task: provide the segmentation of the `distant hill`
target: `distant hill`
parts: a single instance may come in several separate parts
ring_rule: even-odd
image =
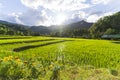
[[[0,24],[7,25],[7,26],[13,28],[14,26],[18,28],[20,27],[25,28],[26,28],[26,29],[30,27],[30,26],[23,25],[21,24],[13,23],[5,21],[0,20]],[[12,27],[11,26],[12,24]]]
[[[26,35],[31,35],[31,31],[29,30],[29,26],[22,25],[20,24],[12,23],[5,21],[0,20],[0,34],[9,35],[23,35],[28,36]]]
[[[55,25],[47,27],[45,26],[29,26],[13,23],[12,23],[0,20],[0,34],[9,35],[30,35],[37,36],[41,35],[46,36],[52,36],[69,37],[82,36],[88,33],[88,29],[92,26],[93,23],[89,23],[85,21],[82,21],[84,20],[74,23],[73,23],[66,25]],[[2,29],[5,28],[4,30]]]
[[[83,37],[88,38],[89,37],[88,33],[89,34],[88,30],[93,24],[94,23],[89,23],[83,20],[75,23],[72,23],[67,25],[53,26],[58,28],[49,28],[53,30],[52,31],[51,35],[54,36],[67,37]]]
[[[93,23],[89,23],[83,20],[81,21],[67,25],[65,26],[72,28],[76,29],[75,28],[77,29],[80,28],[86,28],[87,29],[91,27]]]
[[[45,26],[33,26],[29,29],[32,30],[35,34],[36,35],[40,35],[38,34],[45,35],[50,34],[52,36],[56,36],[67,37],[71,37],[76,36],[77,33],[77,36],[82,36],[83,33],[84,35],[85,30],[87,32],[89,28],[93,25],[93,23],[89,23],[83,20],[75,23],[73,23],[66,25],[55,25],[47,27]],[[81,33],[81,35],[78,34]]]
[[[50,34],[50,30],[49,27],[43,26],[33,26],[29,28],[33,33],[33,35],[49,35]]]
[[[102,18],[99,20],[94,24],[92,26],[89,30],[92,38],[101,38],[101,36],[106,35],[120,35],[120,12],[118,12],[110,16],[106,16],[103,18]]]

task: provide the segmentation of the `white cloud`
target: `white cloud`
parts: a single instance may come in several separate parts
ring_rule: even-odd
[[[41,14],[40,14],[38,13],[33,15],[32,18],[30,16],[32,14],[29,14],[29,16],[24,16],[22,19],[28,18],[30,17],[30,20],[29,21],[28,19],[26,23],[30,23],[30,21],[31,19],[35,20],[31,23],[34,23],[36,25],[49,25],[47,26],[52,25],[56,25],[57,23],[56,19],[54,18],[63,12],[64,14],[64,11],[73,12],[76,10],[78,10],[91,7],[91,5],[86,3],[85,4],[86,0],[21,0],[22,4],[23,4],[28,7],[34,10],[39,11],[40,9],[41,13],[40,11]],[[76,17],[80,18],[84,18],[85,17],[85,13],[81,11],[78,12],[80,13],[75,13],[74,18]],[[67,14],[67,16],[70,16],[71,19],[71,14]],[[35,15],[38,15],[38,14],[40,15],[36,17],[38,18],[35,18]],[[46,12],[45,11],[45,10],[49,10],[48,13]],[[49,13],[50,11],[54,13],[51,14]],[[43,8],[43,11],[41,11],[41,8]],[[68,18],[69,20],[69,17],[67,17]],[[35,21],[37,22],[34,22]]]
[[[47,15],[47,13],[43,10],[42,9],[40,16],[39,14],[40,17],[36,22],[35,24],[36,26],[43,25],[49,26],[53,24],[52,19],[52,17]]]
[[[12,13],[7,15],[10,17],[14,19],[15,19],[16,23],[21,24],[25,24],[19,19],[22,14],[21,12],[17,13],[13,13],[15,12]]]
[[[109,13],[105,13],[100,15],[94,14],[95,15],[90,15],[86,20],[89,22],[97,22],[100,18],[111,15],[114,13],[112,12],[107,12]]]
[[[36,9],[39,7],[40,0],[21,0],[22,3],[26,6],[31,8]]]
[[[46,17],[44,16],[43,18],[43,13],[38,11],[33,10],[29,10],[25,13],[22,14],[24,15],[21,15],[20,19],[25,22],[23,23],[25,24],[29,25],[27,24],[32,25],[38,25],[38,21],[44,22],[45,19],[46,21]]]
[[[95,14],[96,15],[92,15],[87,18],[87,21],[90,22],[95,22],[101,17],[99,16]]]
[[[55,17],[47,14],[48,13],[44,10],[40,11],[41,12],[34,10],[30,10],[25,13],[13,13],[9,14],[9,18],[8,19],[12,21],[15,21],[20,24],[31,25],[36,25],[37,26],[42,25],[46,26],[55,25],[57,24]],[[85,13],[84,11],[80,11],[77,13],[76,11],[76,15],[75,15],[71,18],[70,18],[65,21],[66,23],[67,24],[82,20],[83,20],[83,19],[88,21],[89,22],[95,22],[102,17],[114,14],[111,12],[106,13],[102,14],[94,14],[90,15],[89,13]]]
[[[20,20],[22,24],[29,25],[33,25],[37,26],[42,25],[48,26],[54,24],[52,18],[54,18],[47,14],[47,12],[45,10],[39,11],[33,10],[31,9],[26,12],[21,14],[22,15],[11,14],[16,17],[14,17],[17,23],[18,21],[20,24]]]
[[[106,12],[108,13],[104,13],[103,16],[104,18],[104,16],[108,16],[114,14],[116,12]]]
[[[78,11],[80,12],[73,13],[72,18],[72,19],[76,18],[85,19],[87,15],[88,17],[88,14],[87,13],[83,11]]]
[[[2,6],[2,3],[0,1],[0,6]]]
[[[100,4],[100,3],[104,4],[108,4],[111,0],[92,0],[92,2],[91,0],[92,4]]]
[[[58,10],[56,11],[60,10],[58,11],[63,10],[63,11],[66,10],[70,10],[68,11],[73,10],[78,10],[90,7],[92,5],[90,5],[86,3],[85,4],[86,0],[21,0],[22,3],[26,6],[33,9],[39,9],[37,8],[42,7],[46,9],[53,10]]]
[[[1,2],[0,4],[0,9],[1,9],[3,5],[2,4]]]
[[[47,25],[47,26],[51,25],[55,25],[56,21],[55,17],[57,13],[58,14],[61,13],[65,11],[67,11],[71,13],[66,15],[70,16],[66,18],[69,18],[66,20],[69,24],[69,22],[73,22],[78,21],[84,19],[88,21],[89,22],[95,22],[102,17],[108,15],[113,14],[111,13],[107,13],[93,14],[91,15],[88,11],[88,14],[86,10],[86,12],[80,10],[83,9],[89,8],[89,9],[93,6],[98,4],[102,4],[106,5],[110,3],[111,3],[112,0],[91,0],[92,5],[91,6],[88,2],[87,4],[87,0],[21,0],[22,4],[23,4],[28,7],[32,9],[34,11],[29,12],[31,11],[29,11],[21,17],[21,21],[22,20],[27,24],[42,25]],[[49,13],[50,11],[54,13],[51,15],[50,13]],[[48,13],[44,10],[51,10],[49,11],[48,12]],[[55,15],[52,15],[54,14],[55,12]],[[29,20],[26,19],[30,18],[29,19]],[[42,10],[40,9],[43,8]]]
[[[116,12],[120,10],[118,6],[119,6],[120,2],[120,1],[108,0],[21,0],[22,4],[28,7],[28,11],[24,11],[24,13],[14,13],[15,11],[14,12],[10,14],[3,11],[2,10],[6,10],[1,8],[4,8],[2,4],[0,2],[0,10],[5,13],[3,13],[4,15],[5,16],[0,15],[0,17],[1,19],[13,22],[16,22],[20,24],[31,25],[43,25],[47,26],[51,25],[55,25],[57,24],[57,20],[60,20],[55,17],[60,15],[59,14],[63,13],[66,17],[67,15],[67,20],[64,21],[64,23],[69,23],[76,22],[82,20],[86,20],[90,22],[95,22],[100,18],[104,16],[110,15],[114,13],[116,10]],[[10,15],[5,15],[8,14]],[[6,7],[8,7],[7,5]]]

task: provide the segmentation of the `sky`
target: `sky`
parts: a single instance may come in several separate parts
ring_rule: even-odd
[[[95,22],[101,18],[105,16],[111,15],[119,11],[120,11],[120,0],[0,0],[0,20],[8,21],[9,22],[21,24],[33,26],[33,25],[37,26],[42,25],[46,26],[57,25],[73,23],[79,21],[84,20],[88,22]]]

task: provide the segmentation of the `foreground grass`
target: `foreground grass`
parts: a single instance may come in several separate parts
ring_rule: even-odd
[[[0,65],[0,79],[5,80],[20,80],[18,79],[27,80],[37,79],[40,80],[120,80],[120,41],[97,40],[82,39],[66,38],[62,38],[42,37],[18,37],[16,36],[12,37],[6,36],[8,37],[1,37],[0,40],[0,58],[1,56]],[[18,50],[17,52],[14,50]]]
[[[46,60],[45,60],[42,58],[34,56],[34,57],[27,60],[21,59],[18,57],[9,56],[7,57],[2,58],[4,59],[0,59],[0,79],[3,80],[36,80],[34,79],[41,80],[120,80],[120,78],[119,71],[115,70],[108,69],[102,68],[100,68],[98,69],[92,66],[79,66],[76,64],[71,64],[64,61],[64,59],[60,60],[50,60],[49,58]]]

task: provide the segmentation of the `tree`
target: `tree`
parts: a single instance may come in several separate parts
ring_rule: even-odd
[[[11,30],[12,31],[8,31],[7,34],[8,35],[15,35],[15,32]]]
[[[110,16],[106,16],[103,18],[99,19],[96,23],[92,25],[93,26],[89,28],[89,31],[92,38],[101,38],[102,35],[107,34],[119,34],[120,32],[120,21],[119,23],[120,19],[120,12],[119,12],[117,13],[116,13]]]
[[[5,30],[0,30],[0,34],[5,34]]]
[[[106,35],[115,34],[115,29],[108,28],[104,34]]]

